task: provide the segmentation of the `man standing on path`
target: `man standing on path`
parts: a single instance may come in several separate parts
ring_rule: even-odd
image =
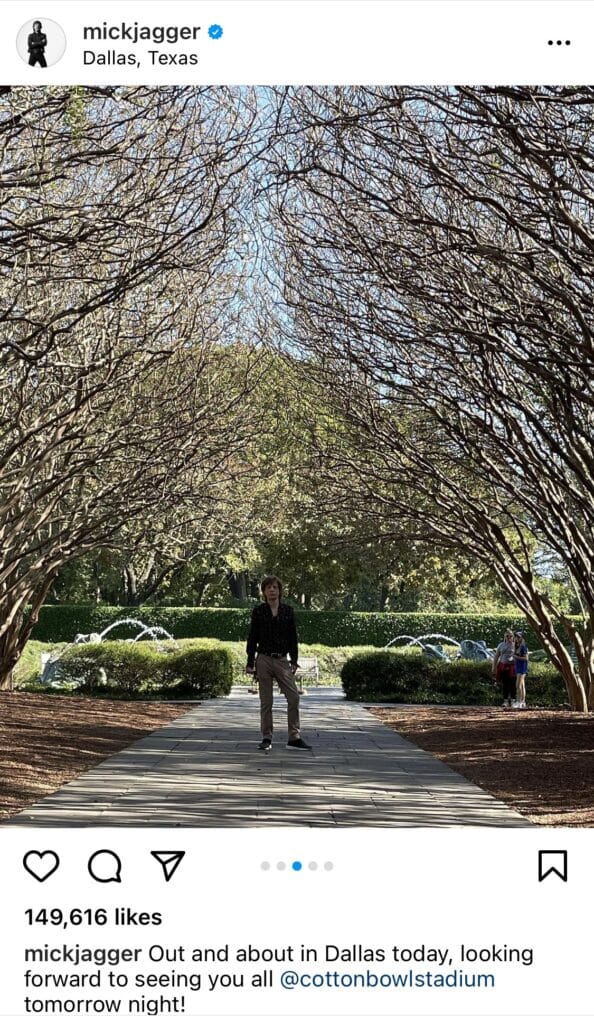
[[[28,35],[28,48],[29,58],[28,62],[30,66],[34,66],[38,64],[43,68],[47,67],[45,55],[45,50],[47,46],[47,36],[42,30],[42,23],[36,20],[33,24],[33,32]]]
[[[253,609],[247,644],[247,660],[246,673],[255,675],[258,681],[261,710],[261,722],[262,740],[258,749],[268,750],[272,747],[273,724],[273,688],[275,679],[287,700],[288,728],[288,749],[310,750],[311,746],[300,737],[299,704],[299,692],[294,678],[298,665],[298,642],[293,608],[282,603],[282,582],[275,576],[266,576],[260,585],[264,601]]]

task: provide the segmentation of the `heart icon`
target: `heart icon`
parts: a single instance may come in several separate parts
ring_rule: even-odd
[[[30,851],[24,856],[23,861],[24,867],[34,878],[40,882],[44,881],[52,875],[57,869],[60,863],[58,855],[53,851],[47,850],[43,852],[35,851]]]

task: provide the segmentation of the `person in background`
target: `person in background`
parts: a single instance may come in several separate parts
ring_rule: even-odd
[[[47,64],[45,56],[45,51],[47,44],[47,36],[42,30],[42,23],[36,20],[33,24],[33,32],[28,35],[29,66],[33,66],[39,64],[42,68],[46,68]]]
[[[515,706],[522,709],[526,709],[526,677],[528,669],[528,648],[523,634],[520,630],[515,633],[515,641],[514,662],[516,678],[516,701]]]
[[[514,633],[511,628],[505,631],[504,638],[495,651],[493,670],[496,684],[501,686],[503,698],[503,707],[511,707],[516,698],[515,652]]]
[[[290,606],[282,602],[282,583],[278,577],[271,575],[262,579],[261,588],[264,601],[253,609],[247,644],[247,660],[246,673],[256,675],[259,686],[262,740],[258,748],[267,752],[272,746],[273,724],[273,688],[275,679],[287,700],[288,730],[287,747],[291,749],[308,750],[313,749],[300,737],[299,692],[294,678],[298,665],[298,643],[294,613]]]

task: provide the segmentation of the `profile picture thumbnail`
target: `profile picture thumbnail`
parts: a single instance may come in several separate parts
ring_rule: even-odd
[[[66,48],[66,36],[60,25],[54,21],[47,18],[34,18],[23,25],[19,31],[16,42],[17,50],[21,58],[32,67],[45,68],[50,67],[58,62],[62,57]]]

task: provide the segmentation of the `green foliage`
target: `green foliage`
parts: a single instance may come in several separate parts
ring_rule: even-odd
[[[54,651],[61,645],[48,645],[38,641],[28,641],[14,669],[13,678],[15,689],[28,689],[39,685],[40,676],[41,654],[47,652]]]
[[[84,131],[87,121],[87,105],[85,97],[86,90],[81,86],[74,86],[70,88],[70,96],[68,105],[65,111],[64,119],[72,134],[73,139],[77,142],[81,142]]]
[[[373,699],[380,700],[391,700],[401,702],[414,702],[424,678],[421,656],[401,654],[389,651],[376,651],[370,654],[358,654],[348,661],[343,668],[341,674],[345,695],[351,700],[369,699],[370,693],[382,695]],[[387,698],[386,694],[393,695]]]
[[[175,688],[177,695],[207,698],[227,695],[230,691],[233,681],[233,664],[231,655],[227,648],[217,642],[207,646],[187,642],[181,651],[168,653],[165,674],[166,683]]]
[[[106,688],[110,691],[115,690],[130,695],[161,688],[164,684],[163,670],[165,657],[144,644],[131,644],[121,641],[115,641],[96,644],[75,645],[67,649],[60,660],[60,678],[78,680],[80,689],[86,692],[91,692]],[[102,687],[99,681],[100,669],[105,672],[107,679],[106,687]]]
[[[250,618],[250,609],[242,609],[147,607],[120,607],[101,605],[45,605],[41,610],[38,621],[33,631],[33,638],[47,642],[71,642],[77,633],[87,634],[102,631],[116,620],[127,617],[140,620],[147,625],[158,625],[164,628],[176,638],[191,637],[215,637],[221,640],[238,640],[247,636]],[[109,633],[109,639],[133,637],[138,631],[133,626],[125,625]]]
[[[499,644],[504,630],[510,624],[508,615],[494,615],[484,616],[461,614],[421,613],[376,613],[344,612],[322,613],[300,612],[297,616],[299,635],[303,642],[316,642],[331,646],[343,645],[383,647],[398,635],[418,636],[429,633],[441,633],[459,641],[466,638],[485,640],[489,646]],[[513,625],[520,629],[524,624],[518,620]]]
[[[131,644],[121,642],[68,646],[61,661],[63,679],[78,680],[83,691],[97,693],[103,690],[98,684],[98,669],[103,668],[108,679],[103,691],[115,696],[156,693],[180,696],[211,697],[229,694],[232,683],[247,683],[245,641],[220,643],[217,639],[186,639],[165,644],[165,653],[160,653],[150,641]],[[390,650],[360,647],[331,647],[305,644],[300,646],[300,657],[318,657],[321,685],[343,685],[347,698],[355,700],[450,704],[498,704],[501,696],[491,683],[491,664],[458,660],[452,663],[426,660],[418,649]],[[529,703],[544,706],[557,706],[566,702],[565,688],[558,672],[548,663],[535,660],[530,663],[527,685]],[[63,646],[29,641],[15,671],[15,686],[22,689],[39,689],[40,656],[43,652],[56,650]]]
[[[337,647],[326,646],[317,644],[301,644],[299,650],[299,657],[317,657],[320,676],[320,684],[325,685],[340,685],[341,681],[340,674],[344,664],[357,653],[365,652],[373,653],[374,647],[348,646],[344,645]]]
[[[232,682],[247,685],[249,680],[245,673],[246,658],[245,641],[227,642],[223,644],[217,639],[181,639],[174,644],[167,642],[163,645],[171,660],[164,671],[163,684],[170,687],[182,682],[182,676],[175,673],[171,666],[177,663],[178,655],[182,666],[187,654],[187,678],[191,678],[192,658],[195,658],[196,673],[200,681],[200,696],[217,696],[219,694],[210,690],[219,677],[209,677],[202,669],[211,662],[201,657],[201,652],[224,652],[224,665],[230,667]],[[360,647],[346,647],[332,648],[319,645],[300,645],[300,658],[314,657],[318,659],[320,685],[337,686],[341,684],[340,673],[344,663],[356,653],[368,650]],[[38,689],[40,684],[41,653],[55,653],[67,645],[61,644],[48,644],[37,641],[29,641],[15,671],[15,686],[19,689]],[[63,664],[78,664],[78,659],[91,649],[99,645],[78,645],[69,649]],[[88,670],[89,685],[93,686],[99,665],[95,665]],[[227,688],[229,683],[229,671],[223,666],[220,677]],[[134,646],[144,649],[152,647],[150,643],[142,641]],[[178,650],[181,643],[183,651]]]
[[[478,663],[459,659],[453,662],[429,660],[418,651],[403,651],[385,650],[370,654],[358,653],[346,663],[341,674],[345,695],[348,699],[361,701],[457,705],[497,705],[501,703],[500,690],[493,685],[491,664],[487,662]],[[567,703],[567,694],[561,675],[549,664],[538,664],[530,667],[527,679],[527,699],[529,704],[550,707]]]
[[[60,677],[66,680],[76,680],[82,692],[106,692],[128,696],[165,691],[169,694],[211,697],[229,694],[232,682],[232,662],[228,651],[220,644],[213,642],[204,645],[193,642],[164,652],[157,650],[153,643],[143,642],[132,644],[120,641],[105,641],[99,644],[74,645],[65,650],[60,662]],[[100,682],[101,670],[105,673],[106,682]]]
[[[296,610],[297,625],[300,642],[304,644],[321,644],[327,647],[360,646],[383,647],[399,634],[416,636],[431,633],[442,633],[459,641],[464,639],[485,640],[488,646],[497,646],[507,626],[525,631],[529,648],[542,646],[537,637],[520,616],[514,618],[506,614],[479,615],[475,614],[415,613],[315,612]],[[161,625],[175,637],[209,637],[227,641],[245,641],[250,623],[250,609],[149,607],[127,608],[96,605],[45,605],[41,610],[38,622],[33,631],[33,639],[49,642],[71,642],[76,633],[100,632],[119,618],[129,617],[139,619],[148,625]],[[110,639],[134,636],[134,627],[124,626],[108,635]]]
[[[340,675],[341,670],[346,661],[357,653],[368,648],[341,646],[343,647],[329,647],[318,644],[299,644],[299,659],[314,657],[318,658],[319,682],[321,686],[340,686],[341,682]],[[245,676],[246,654],[246,647],[245,642],[228,642],[224,645],[232,660],[233,668],[233,676],[235,684],[246,684],[249,678]],[[311,680],[304,680],[305,687],[311,685]]]

